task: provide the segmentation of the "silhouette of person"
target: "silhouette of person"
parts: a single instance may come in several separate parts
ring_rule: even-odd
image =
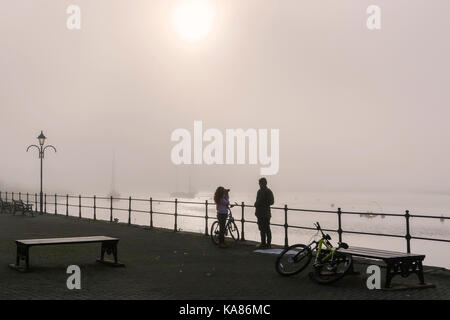
[[[214,200],[216,204],[217,213],[217,217],[219,224],[219,248],[226,248],[228,247],[225,242],[225,227],[228,215],[228,211],[229,207],[233,207],[229,201],[229,193],[230,189],[226,189],[220,185],[216,190],[214,196]]]
[[[271,213],[270,206],[274,204],[274,196],[271,190],[267,186],[267,181],[264,177],[259,180],[259,184],[260,188],[257,193],[256,201],[254,205],[255,207],[255,214],[257,218],[257,221],[260,232],[261,240],[261,244],[257,247],[260,249],[264,249],[271,248],[271,242],[272,238],[270,226]]]

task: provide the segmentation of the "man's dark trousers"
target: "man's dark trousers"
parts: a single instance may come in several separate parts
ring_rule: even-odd
[[[271,243],[272,238],[270,226],[270,222],[271,218],[270,215],[259,215],[261,216],[257,216],[258,227],[259,227],[261,239],[261,244],[264,245],[270,245]]]

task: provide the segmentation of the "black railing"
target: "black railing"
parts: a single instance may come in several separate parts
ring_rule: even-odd
[[[78,210],[78,218],[87,218],[82,216],[82,209],[93,209],[93,220],[98,220],[97,210],[102,210],[109,211],[109,221],[113,223],[113,212],[128,212],[127,222],[128,226],[132,224],[132,215],[136,213],[143,213],[149,215],[148,227],[154,228],[154,215],[173,216],[173,232],[179,231],[179,218],[182,217],[204,219],[205,227],[204,235],[208,235],[209,231],[209,219],[216,219],[216,217],[208,215],[208,208],[216,205],[206,200],[204,202],[172,200],[158,200],[151,197],[147,199],[129,197],[125,198],[111,196],[107,197],[72,195],[60,195],[54,194],[52,203],[47,203],[47,196],[45,193],[43,207],[47,214],[47,204],[54,206],[54,215],[60,215],[63,213],[58,213],[58,209],[65,206],[64,215],[69,216],[69,208],[73,207]],[[311,227],[288,224],[289,214],[302,212],[326,214],[332,214],[336,215],[337,225],[337,229],[323,229],[324,231],[337,233],[340,242],[342,242],[344,234],[352,234],[405,239],[407,253],[411,253],[411,240],[419,240],[443,242],[450,243],[450,239],[445,239],[415,236],[411,235],[410,223],[412,218],[431,219],[438,219],[442,222],[450,219],[450,217],[444,216],[435,216],[412,214],[407,209],[404,214],[342,211],[340,207],[336,210],[322,210],[290,208],[286,205],[283,207],[272,206],[272,210],[284,212],[284,223],[271,223],[271,226],[276,226],[284,229],[284,247],[289,246],[289,228],[315,231],[315,228]],[[345,215],[352,216],[357,215],[362,216],[399,217],[405,220],[406,229],[404,234],[396,234],[369,232],[343,229],[342,216]],[[245,215],[245,208],[255,208],[242,202],[238,206],[241,210],[241,240],[245,241],[245,228],[246,224],[257,224],[256,220],[246,220]],[[205,211],[205,215],[197,215],[182,213],[179,212],[179,204],[203,206]],[[11,193],[0,191],[0,197],[5,203],[9,200],[22,200],[23,194],[11,192]],[[154,203],[163,204],[174,204],[173,212],[154,211]],[[128,207],[124,208],[114,207],[113,203],[117,201],[124,201],[128,202]],[[148,203],[147,210],[133,208],[133,203]],[[108,201],[110,206],[102,206],[98,205],[98,200]],[[34,195],[34,202],[35,208],[38,208],[38,197],[36,192]],[[92,200],[92,206],[83,204],[82,200]],[[33,194],[26,193],[26,203],[30,203],[30,198]],[[71,199],[77,199],[79,203],[75,204],[70,202]],[[64,199],[64,202],[59,202],[58,199]]]

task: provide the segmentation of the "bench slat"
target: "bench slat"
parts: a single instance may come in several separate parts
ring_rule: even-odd
[[[347,249],[339,248],[339,252],[347,253],[352,255],[371,258],[378,259],[389,259],[404,258],[425,257],[425,255],[415,254],[411,254],[399,252],[382,250],[368,248],[356,247],[350,247]]]
[[[91,236],[89,237],[81,237],[59,238],[37,239],[16,240],[16,242],[25,245],[41,245],[62,244],[85,243],[95,242],[110,241],[117,241],[120,239],[104,236]]]
[[[368,248],[356,247],[350,247],[349,249],[354,251],[356,252],[360,251],[359,252],[374,254],[378,254],[381,255],[398,257],[409,256],[407,257],[414,256],[423,256],[420,254],[414,254],[401,252],[382,250]]]
[[[377,253],[381,254],[394,255],[404,255],[408,253],[406,253],[393,251],[378,249],[362,247],[357,247],[353,246],[349,248],[351,250],[365,252]]]

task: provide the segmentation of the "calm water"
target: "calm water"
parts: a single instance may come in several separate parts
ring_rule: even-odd
[[[343,193],[286,193],[275,194],[276,200],[275,207],[282,207],[286,204],[292,208],[336,211],[339,206],[344,211],[360,212],[404,214],[407,209],[413,214],[441,216],[450,217],[450,195],[423,194]],[[344,231],[358,231],[391,234],[404,236],[406,232],[405,217],[363,217],[359,215],[342,215],[342,227]],[[427,255],[425,264],[450,268],[450,243],[418,240],[411,240],[411,249],[413,253],[423,253]],[[411,218],[410,223],[411,236],[450,239],[450,220],[419,218]],[[381,237],[348,234],[344,234],[342,240],[354,246],[362,246],[399,251],[406,251],[406,242],[404,238]],[[182,230],[205,233],[205,204],[178,204],[178,213],[193,215],[197,217],[178,217],[178,228]],[[288,215],[288,225],[294,226],[312,227],[314,221],[319,221],[323,228],[337,229],[337,213],[322,213],[290,211]],[[132,209],[147,212],[133,212],[131,218],[132,224],[149,225],[149,201],[132,201]],[[289,243],[307,243],[314,237],[315,232],[299,229],[289,228]],[[122,222],[128,222],[128,200],[114,201],[113,217]],[[174,217],[155,213],[153,219],[153,226],[174,229]],[[259,240],[259,234],[256,224],[245,223],[245,236],[247,240]],[[231,194],[231,201],[253,205],[255,194]],[[174,204],[154,201],[153,212],[174,213]],[[273,243],[284,244],[284,228],[273,226]],[[272,214],[272,223],[284,225],[284,210],[273,209]],[[212,195],[208,193],[199,193],[195,199],[178,199],[181,201],[212,202]],[[98,208],[97,219],[109,220],[110,210]],[[245,220],[255,221],[253,208],[245,208]],[[211,204],[208,208],[209,227],[215,216],[215,207]],[[172,200],[168,194],[151,194],[155,200]],[[82,208],[82,217],[93,218],[93,209]],[[65,199],[59,199],[58,213],[65,214]],[[97,200],[97,207],[110,208],[109,200]],[[233,214],[237,220],[241,220],[241,207],[233,208]],[[150,199],[149,195],[133,193],[133,198]],[[78,217],[78,207],[70,207],[69,214]],[[83,199],[83,205],[93,206],[93,199]],[[54,212],[54,206],[48,203],[47,212]],[[338,238],[336,233],[329,232],[336,244]],[[70,199],[69,204],[78,205],[78,199]],[[241,228],[240,221],[237,226]]]

